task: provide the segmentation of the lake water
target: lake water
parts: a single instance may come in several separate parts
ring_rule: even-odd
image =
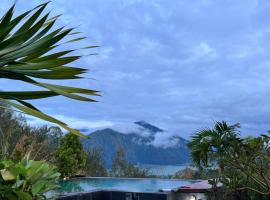
[[[167,176],[174,175],[177,171],[185,169],[186,168],[191,166],[187,164],[188,165],[137,165],[138,167],[143,168],[148,168],[153,175],[162,176]]]

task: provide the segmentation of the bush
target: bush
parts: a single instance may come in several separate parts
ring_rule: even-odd
[[[199,171],[191,168],[186,167],[188,168],[186,168],[182,170],[177,171],[172,177],[172,178],[177,179],[199,179],[200,177]]]
[[[58,188],[58,181],[60,174],[56,170],[56,168],[51,166],[44,161],[39,161],[29,160],[28,156],[17,162],[9,160],[5,160],[0,162],[0,174],[1,172],[0,181],[0,199],[22,199],[20,200],[45,199],[45,193],[54,189]]]
[[[199,170],[195,168],[192,168],[188,167],[184,169],[178,171],[171,177],[169,178],[178,179],[196,179],[194,180],[203,179],[209,179],[216,178],[219,174],[219,170],[217,169],[209,169]]]

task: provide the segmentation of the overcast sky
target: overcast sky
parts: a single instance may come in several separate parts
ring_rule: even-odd
[[[144,120],[183,137],[187,138],[197,129],[212,125],[215,120],[226,120],[231,123],[241,123],[244,134],[255,134],[263,133],[270,129],[270,13],[270,1],[260,0],[165,0],[55,0],[48,6],[53,15],[63,13],[58,25],[79,26],[78,30],[89,38],[82,43],[102,46],[96,51],[100,55],[84,57],[80,62],[73,63],[79,67],[87,67],[91,71],[85,76],[93,79],[65,82],[67,84],[90,88],[102,91],[102,97],[97,99],[100,103],[83,103],[63,98],[52,98],[45,100],[32,102],[45,112],[61,118],[74,127],[91,129],[118,124],[129,124],[135,121]],[[19,0],[17,4],[17,13],[31,8],[44,1],[38,0],[33,1]],[[1,79],[0,88],[5,90],[16,89],[31,89],[27,86]],[[0,7],[1,14],[12,4],[12,0],[1,0]]]

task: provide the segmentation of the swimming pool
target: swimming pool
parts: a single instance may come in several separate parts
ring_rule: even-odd
[[[182,180],[160,179],[147,179],[125,178],[77,178],[66,181],[60,182],[61,188],[57,191],[55,191],[57,194],[64,195],[71,193],[85,192],[97,190],[112,190],[132,192],[157,192],[161,189],[169,190],[181,187],[182,186],[194,183],[194,181],[188,180]]]

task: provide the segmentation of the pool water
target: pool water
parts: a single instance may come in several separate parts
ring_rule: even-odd
[[[165,189],[168,190],[178,188],[182,186],[194,183],[194,181],[184,180],[157,179],[140,179],[130,178],[132,179],[124,178],[77,178],[66,181],[60,182],[61,188],[55,192],[62,195],[70,193],[82,192],[86,192],[94,190],[118,190],[130,192],[157,192],[161,189]]]

